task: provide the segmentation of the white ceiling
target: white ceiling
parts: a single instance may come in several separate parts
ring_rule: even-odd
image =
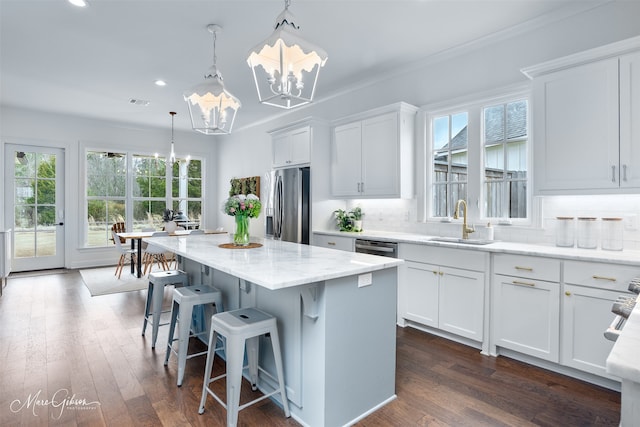
[[[0,93],[2,105],[93,117],[139,126],[170,127],[169,111],[176,111],[175,128],[191,128],[182,92],[202,80],[204,73],[212,63],[212,39],[205,27],[211,22],[224,27],[217,41],[217,61],[228,90],[240,99],[243,104],[235,124],[235,130],[284,112],[280,109],[259,104],[246,58],[249,50],[272,32],[276,17],[284,8],[284,0],[89,0],[89,8],[78,8],[63,0],[0,0]],[[292,0],[290,10],[297,18],[304,38],[324,48],[330,57],[320,75],[316,92],[316,102],[362,81],[391,73],[402,66],[460,46],[525,25],[580,11],[599,2],[572,0]],[[128,104],[131,98],[151,101],[147,107]],[[154,86],[155,79],[167,80],[167,87]]]

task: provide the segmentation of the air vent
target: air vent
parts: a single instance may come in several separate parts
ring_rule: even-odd
[[[130,98],[129,101],[130,104],[144,106],[148,106],[150,103],[150,101],[138,99]]]

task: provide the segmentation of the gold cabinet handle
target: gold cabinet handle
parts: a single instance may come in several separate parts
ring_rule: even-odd
[[[603,280],[615,282],[617,281],[616,278],[603,276],[595,275],[593,275],[592,278],[598,280]]]
[[[530,267],[516,266],[515,267],[516,270],[527,271],[532,272],[533,270],[534,269]]]
[[[565,295],[567,296],[571,296],[571,292],[567,291],[565,291]]]
[[[328,242],[326,243],[330,246],[334,246],[337,244],[334,242]]]
[[[438,271],[433,271],[431,272],[435,275],[438,275]]]
[[[442,276],[444,275],[444,272],[439,272],[439,275]]]
[[[526,282],[514,280],[514,281],[511,282],[515,285],[523,285],[533,287],[535,287],[535,284],[530,282]]]

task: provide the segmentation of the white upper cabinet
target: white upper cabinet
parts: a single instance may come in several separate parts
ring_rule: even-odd
[[[376,198],[411,198],[413,194],[413,161],[416,107],[401,103],[360,115],[358,119],[354,118],[342,120],[333,129],[331,160],[331,193],[335,197]]]
[[[633,188],[640,188],[640,119],[640,65],[640,52],[621,56],[619,64],[620,82],[620,155],[622,171],[621,185]]]
[[[286,167],[308,163],[310,162],[311,136],[311,128],[308,124],[303,126],[283,130],[272,133],[272,147],[273,159],[272,164],[274,168],[282,167]]]
[[[640,187],[640,124],[631,118],[637,114],[640,101],[640,53],[628,53],[640,47],[640,37],[522,70],[533,80],[533,114],[534,192],[538,194],[589,194],[627,192]]]

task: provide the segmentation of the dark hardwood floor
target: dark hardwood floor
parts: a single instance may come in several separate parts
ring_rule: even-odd
[[[163,366],[167,327],[161,328],[156,351],[151,350],[149,339],[140,335],[146,291],[91,297],[77,271],[31,276],[11,276],[0,300],[0,426],[36,425],[95,426],[190,426],[224,426],[226,418],[225,410],[209,397],[204,415],[198,415],[205,358],[188,360],[183,387],[176,387],[176,361],[173,357],[167,368]],[[496,358],[482,356],[477,350],[411,329],[398,328],[397,349],[397,399],[360,422],[361,426],[617,426],[619,422],[620,397],[618,393],[502,357]],[[292,419],[285,419],[280,408],[267,399],[240,412],[239,425],[272,426],[299,425]],[[251,397],[250,387],[243,387],[243,400]],[[194,340],[192,348],[203,348],[202,344]]]

